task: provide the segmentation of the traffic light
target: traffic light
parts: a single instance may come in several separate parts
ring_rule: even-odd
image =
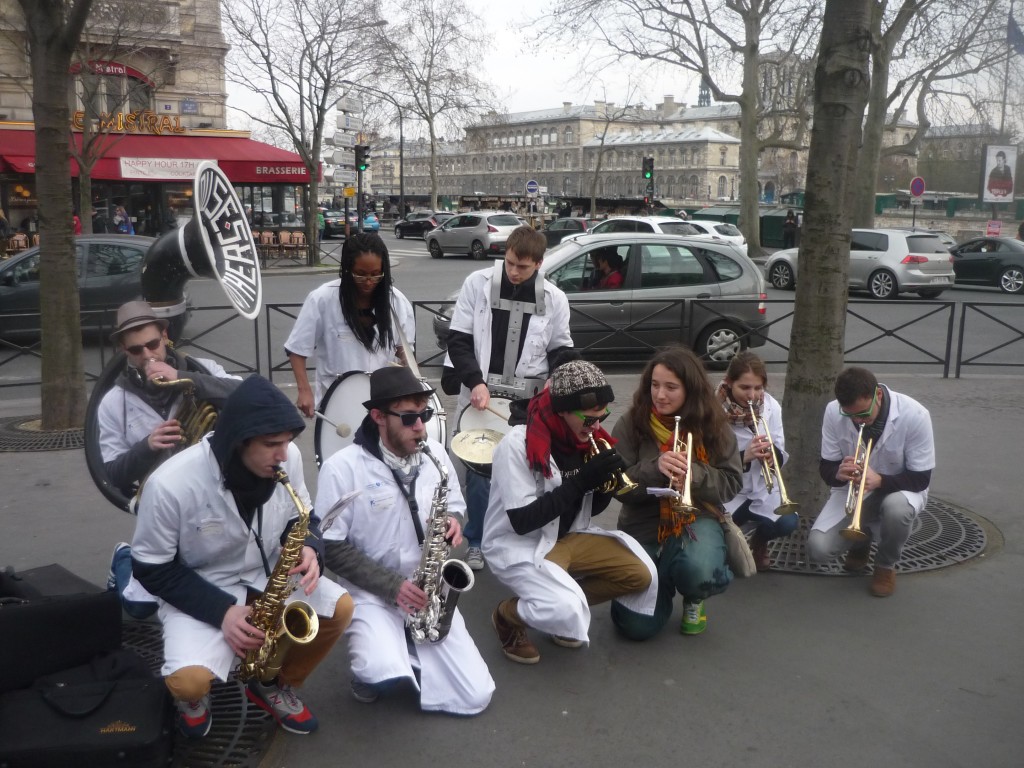
[[[355,151],[355,164],[357,169],[361,172],[366,171],[370,163],[370,147],[367,145],[356,145],[354,149]]]
[[[642,172],[644,180],[649,180],[653,178],[654,170],[654,157],[645,157],[642,161]]]

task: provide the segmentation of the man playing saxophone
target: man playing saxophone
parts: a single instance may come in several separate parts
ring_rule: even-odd
[[[161,464],[149,477],[139,499],[137,528],[132,542],[133,580],[125,594],[130,599],[139,584],[158,600],[164,643],[163,678],[177,704],[179,729],[189,739],[207,735],[212,722],[208,693],[213,679],[227,680],[239,657],[263,645],[267,632],[277,629],[250,624],[251,603],[266,587],[298,512],[296,502],[278,478],[282,469],[293,485],[296,496],[309,509],[299,448],[292,441],[304,429],[305,421],[290,400],[265,378],[254,375],[243,381],[227,400],[212,434]],[[291,646],[277,677],[266,681],[254,676],[247,684],[248,698],[269,712],[285,730],[302,735],[317,729],[317,720],[294,692],[324,658],[352,619],[353,601],[341,586],[321,577],[322,540],[317,517],[311,514],[297,564],[289,570],[297,584],[295,597],[309,604],[319,617],[319,632],[306,644]]]
[[[336,518],[326,526],[326,564],[351,591],[358,609],[347,634],[352,674],[351,692],[358,702],[372,703],[390,686],[404,679],[418,690],[421,709],[473,716],[488,707],[495,685],[457,607],[450,614],[450,632],[437,642],[410,643],[406,628],[409,616],[420,616],[435,585],[414,583],[434,528],[455,547],[462,542],[460,517],[466,508],[451,460],[441,444],[427,437],[425,423],[434,416],[428,405],[430,390],[406,367],[389,366],[371,373],[369,399],[363,403],[368,412],[350,445],[330,457],[320,469],[316,507],[330,517],[335,506],[341,506]],[[424,452],[423,443],[437,465]]]
[[[824,563],[846,552],[844,566],[847,571],[860,571],[867,566],[870,554],[871,536],[855,545],[843,532],[852,524],[846,508],[860,505],[862,518],[878,543],[870,592],[877,597],[889,597],[895,589],[895,568],[910,534],[913,521],[926,504],[935,455],[930,414],[920,403],[879,383],[872,371],[851,366],[841,373],[835,383],[835,399],[826,406],[822,428],[820,475],[832,487],[829,499],[816,521],[806,543],[811,561]],[[866,467],[861,456],[866,452],[859,443],[873,446]]]

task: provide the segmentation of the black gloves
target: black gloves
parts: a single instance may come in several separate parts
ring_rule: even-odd
[[[607,449],[601,451],[587,460],[575,476],[574,479],[582,491],[596,490],[610,480],[614,474],[625,470],[625,464],[621,456],[613,449]]]

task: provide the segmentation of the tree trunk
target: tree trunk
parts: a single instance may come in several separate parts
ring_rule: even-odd
[[[438,210],[438,186],[437,163],[437,139],[433,120],[428,120],[427,124],[429,132],[430,150],[430,166],[431,210]]]
[[[869,91],[870,17],[872,0],[828,0],[825,8],[819,58],[815,73],[815,106],[808,165],[806,199],[784,403],[786,445],[792,457],[787,466],[799,469],[787,481],[791,496],[799,499],[811,515],[819,511],[827,492],[816,471],[820,458],[821,419],[826,404],[833,398],[833,383],[843,364],[849,261],[849,246],[852,212],[848,203],[861,143],[861,127]]]
[[[759,86],[757,49],[760,37],[760,19],[755,13],[745,16],[747,46],[755,50],[745,52],[743,59],[743,73],[740,104],[741,111],[739,161],[739,182],[736,186],[740,199],[739,226],[747,242],[749,257],[764,256],[760,241],[758,174],[760,143],[758,139],[758,90]]]
[[[63,4],[22,2],[29,42],[33,87],[33,109],[36,145],[36,194],[41,203],[39,210],[41,253],[40,266],[40,304],[42,328],[42,384],[41,388],[42,428],[48,431],[83,427],[86,403],[79,314],[78,271],[74,250],[70,181],[68,72],[73,46],[66,43]]]
[[[874,226],[875,208],[875,199],[883,138],[886,120],[886,104],[888,93],[888,72],[891,61],[886,51],[877,51],[872,58],[872,77],[862,145],[853,194],[853,226],[857,227],[870,228]]]
[[[320,262],[320,249],[318,220],[319,208],[319,199],[318,164],[313,169],[309,169],[310,179],[308,187],[308,197],[306,203],[306,238],[308,245],[307,266],[318,266]]]
[[[597,155],[591,188],[590,203],[590,218],[596,218],[597,214],[596,203],[597,191],[597,187],[602,164],[604,148],[604,136],[602,136]]]
[[[93,234],[93,221],[92,217],[93,211],[92,205],[91,178],[91,173],[83,171],[80,166],[79,181],[79,216],[82,227],[82,234]]]

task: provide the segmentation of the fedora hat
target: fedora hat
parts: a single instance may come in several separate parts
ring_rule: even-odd
[[[375,408],[381,408],[392,402],[408,397],[433,394],[435,390],[416,377],[408,367],[402,366],[388,366],[374,371],[370,377],[370,399],[362,403],[369,410]]]
[[[158,324],[163,331],[168,327],[168,320],[156,316],[151,305],[145,301],[138,300],[125,303],[117,311],[115,330],[110,334],[110,339],[115,342],[119,342],[121,333],[151,324]]]

